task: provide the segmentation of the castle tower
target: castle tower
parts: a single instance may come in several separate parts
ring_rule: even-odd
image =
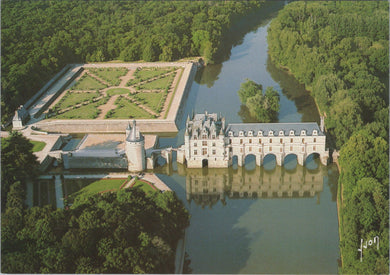
[[[126,153],[128,161],[128,170],[131,172],[139,172],[145,170],[145,149],[144,145],[145,141],[143,136],[136,125],[136,121],[134,119],[133,123],[133,127],[128,126],[126,130]]]

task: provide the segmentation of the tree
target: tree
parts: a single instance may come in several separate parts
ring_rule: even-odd
[[[10,136],[2,140],[2,147],[1,162],[2,166],[1,173],[2,182],[1,187],[1,198],[2,210],[6,209],[7,197],[11,185],[16,182],[20,182],[24,186],[27,179],[33,180],[38,174],[37,170],[38,164],[36,156],[32,152],[33,145],[19,132],[12,132]]]
[[[238,94],[240,98],[242,104],[246,105],[247,103],[247,99],[256,95],[257,94],[262,94],[262,85],[255,82],[249,79],[245,79],[245,83],[244,81],[240,86],[240,90],[239,88]]]

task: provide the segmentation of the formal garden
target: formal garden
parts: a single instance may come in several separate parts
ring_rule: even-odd
[[[47,118],[58,119],[154,119],[158,118],[162,119],[166,118],[172,100],[182,73],[183,67],[139,67],[136,69],[130,69],[123,67],[84,67],[83,71],[80,75],[59,97],[48,109],[45,113]]]

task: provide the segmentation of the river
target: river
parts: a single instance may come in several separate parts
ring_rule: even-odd
[[[163,166],[157,172],[159,176],[184,202],[191,215],[190,225],[186,232],[185,247],[190,263],[187,267],[194,273],[338,273],[339,244],[336,196],[338,173],[334,165],[322,166],[317,159],[310,159],[305,168],[296,164],[296,159],[287,159],[285,167],[277,167],[273,159],[265,161],[264,167],[256,167],[253,159],[248,158],[245,167],[234,166],[228,169],[188,169],[174,162],[171,167]],[[312,97],[294,78],[273,65],[267,54],[267,30],[270,21],[283,5],[277,4],[259,12],[255,16],[248,19],[252,25],[245,34],[237,33],[233,41],[222,55],[225,60],[218,64],[207,66],[199,71],[188,95],[182,118],[179,123],[180,133],[174,138],[160,138],[160,146],[178,146],[184,143],[183,128],[187,115],[192,113],[215,112],[224,115],[228,123],[252,122],[245,107],[241,106],[237,92],[242,82],[249,78],[266,87],[271,85],[280,92],[280,103],[279,122],[319,121],[319,115]],[[248,24],[241,22],[245,29]]]

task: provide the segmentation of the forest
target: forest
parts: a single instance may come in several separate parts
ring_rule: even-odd
[[[189,225],[189,215],[183,204],[176,196],[174,192],[156,192],[146,193],[139,187],[101,194],[91,194],[76,197],[71,208],[57,209],[50,206],[27,208],[25,204],[27,171],[37,171],[37,159],[32,153],[33,145],[19,133],[13,132],[10,137],[4,139],[2,146],[2,186],[1,241],[1,273],[174,273],[174,262],[177,243],[184,233],[184,229]],[[34,180],[37,174],[30,174],[30,180]]]
[[[335,1],[319,2],[299,1],[287,5],[271,23],[268,31],[269,53],[273,62],[291,72],[310,91],[316,102],[321,115],[325,116],[325,124],[331,147],[339,150],[339,217],[340,246],[342,266],[340,273],[368,274],[389,272],[389,252],[388,248],[389,238],[389,196],[388,192],[389,180],[388,134],[389,128],[388,76],[389,72],[389,3],[382,1]],[[373,240],[376,236],[380,239],[379,249],[372,247],[364,248],[362,259],[358,250],[362,242]]]
[[[172,61],[187,57],[201,56],[206,63],[212,63],[221,47],[220,43],[231,25],[237,20],[259,8],[262,1],[74,1],[70,0],[40,1],[18,1],[6,0],[2,2],[1,14],[2,20],[1,43],[2,52],[1,81],[1,111],[2,123],[9,121],[17,107],[35,94],[44,84],[67,64],[72,63],[112,61],[110,60],[133,61],[141,60],[148,61]]]

